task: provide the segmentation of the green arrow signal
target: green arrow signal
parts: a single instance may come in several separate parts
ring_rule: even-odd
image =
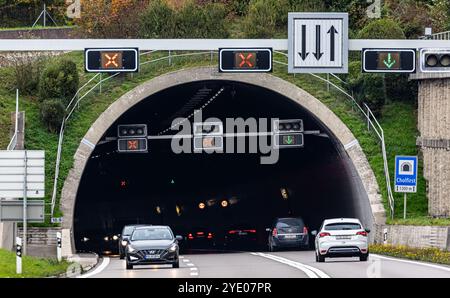
[[[388,57],[387,61],[385,60],[383,60],[383,62],[386,66],[386,67],[390,69],[391,68],[396,64],[396,60],[394,58],[393,60],[390,52],[388,55]]]
[[[285,140],[287,145],[292,145],[294,142],[294,138],[291,136],[287,136]]]

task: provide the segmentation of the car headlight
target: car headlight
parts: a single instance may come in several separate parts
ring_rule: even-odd
[[[175,252],[177,250],[178,246],[175,242],[174,244],[173,244],[169,247],[169,251],[171,252]]]
[[[121,242],[121,244],[123,247],[127,246],[128,242],[124,240]]]
[[[136,249],[130,245],[128,245],[127,249],[128,247],[128,252],[134,252]]]
[[[109,237],[107,236],[106,236],[103,238],[105,242],[108,242],[109,241]]]
[[[112,237],[114,241],[116,241],[120,238],[116,235],[115,235]]]

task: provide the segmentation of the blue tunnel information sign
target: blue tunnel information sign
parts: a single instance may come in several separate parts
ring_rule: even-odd
[[[417,180],[418,164],[418,160],[417,156],[396,156],[395,163],[395,192],[406,193],[417,193]]]

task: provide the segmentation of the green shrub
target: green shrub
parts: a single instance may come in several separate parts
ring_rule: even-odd
[[[405,39],[405,35],[398,23],[392,20],[388,19],[379,19],[373,21],[369,23],[359,32],[358,37],[360,39]]]
[[[247,14],[249,6],[250,0],[232,0],[230,4],[231,5],[231,9],[234,14],[238,16],[244,16]]]
[[[73,61],[62,59],[47,65],[40,78],[39,85],[39,96],[42,101],[54,98],[60,98],[63,104],[68,104],[77,91],[79,84],[79,77],[76,65]]]
[[[360,104],[365,103],[370,107],[372,111],[375,115],[380,115],[382,106],[385,104],[385,88],[384,79],[383,75],[375,74],[363,74],[361,71],[361,61],[354,61],[349,63],[349,72],[347,76],[348,87],[352,92],[354,97]]]
[[[246,37],[251,38],[273,38],[281,30],[286,31],[287,16],[290,7],[287,0],[252,0],[249,5],[248,13],[244,21],[244,26],[243,26]]]
[[[150,4],[150,5],[140,17],[140,36],[143,38],[227,38],[229,34],[226,24],[228,11],[225,5],[218,3],[207,3],[203,5],[199,5],[192,1],[187,2],[178,10],[173,10],[165,1],[159,0]]]
[[[161,0],[157,0],[152,2],[140,16],[140,30],[139,34],[141,38],[175,38],[175,11],[168,5],[166,1]]]
[[[385,104],[386,98],[384,79],[383,75],[377,74],[363,74],[363,80],[362,87],[364,95],[364,101],[370,108],[375,115],[376,116],[380,116],[382,107]]]
[[[34,58],[31,56],[25,56],[25,55],[21,58],[19,58],[14,61],[14,82],[15,88],[18,88],[22,94],[32,95],[36,93],[38,89],[40,74],[45,64],[45,57]]]
[[[60,99],[49,99],[43,101],[40,108],[40,113],[41,119],[47,127],[50,132],[57,132],[60,126],[65,115],[65,107]]]

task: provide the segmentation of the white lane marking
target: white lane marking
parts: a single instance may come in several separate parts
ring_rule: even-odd
[[[182,259],[184,260],[182,261],[187,263],[191,261],[188,259]]]
[[[110,258],[106,257],[105,257],[100,265],[93,271],[89,273],[81,275],[82,276],[77,276],[77,278],[88,278],[100,273],[101,272],[108,266],[110,262]]]
[[[190,268],[191,271],[198,271],[198,268],[192,267],[194,268]]]
[[[179,256],[179,259],[184,259],[184,256]]]
[[[330,278],[327,274],[320,270],[314,267],[297,262],[281,257],[274,255],[262,253],[250,253],[253,255],[262,257],[270,259],[287,265],[298,269],[302,271],[310,278]]]
[[[387,257],[375,254],[370,254],[370,256],[382,259],[399,262],[407,263],[424,266],[437,269],[443,270],[449,272],[450,272],[450,268],[438,265],[431,264],[420,262],[415,261],[411,260],[407,260],[395,258]]]
[[[197,276],[200,274],[197,272],[191,272],[190,275],[193,276]]]
[[[194,264],[192,263],[188,263],[187,266],[190,267],[194,267]]]

